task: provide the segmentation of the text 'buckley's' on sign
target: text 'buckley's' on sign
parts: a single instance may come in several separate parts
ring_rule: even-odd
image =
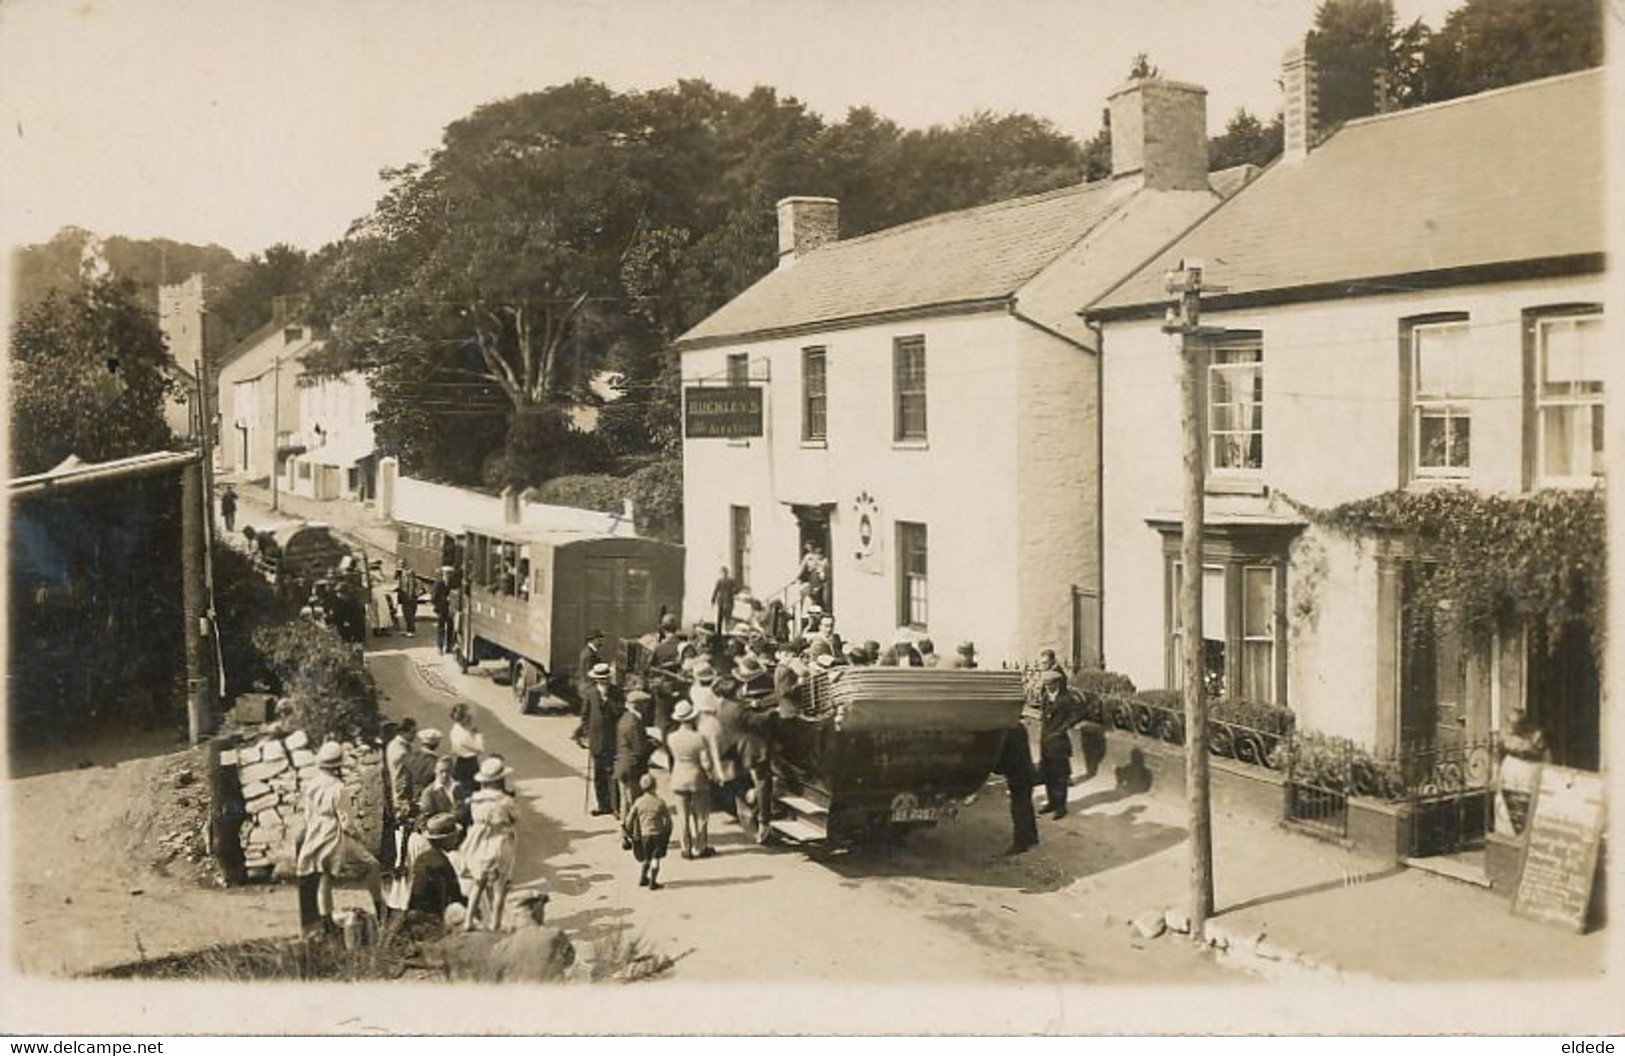
[[[763,437],[763,401],[761,388],[750,386],[685,387],[685,437],[692,439],[717,438],[729,439]]]

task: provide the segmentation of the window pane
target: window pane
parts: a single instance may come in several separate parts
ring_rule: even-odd
[[[1204,567],[1203,572],[1202,588],[1203,638],[1211,640],[1222,640],[1227,637],[1225,583],[1225,572],[1223,568]]]
[[[1208,378],[1208,425],[1212,440],[1209,451],[1210,468],[1216,471],[1254,471],[1262,469],[1263,385],[1262,350],[1255,342],[1243,345],[1217,346],[1212,349]]]
[[[1470,445],[1471,419],[1465,415],[1453,414],[1449,422],[1449,465],[1453,468],[1465,468],[1470,466]]]
[[[824,439],[826,435],[826,358],[824,348],[811,348],[803,351],[803,386],[804,396],[803,419],[803,438],[808,439]]]
[[[1274,703],[1274,644],[1272,640],[1250,640],[1244,642],[1242,660],[1242,696],[1251,700]]]
[[[1469,330],[1466,323],[1444,327],[1419,327],[1414,332],[1416,355],[1415,395],[1419,398],[1440,398],[1466,394],[1470,365],[1468,358],[1470,354]]]
[[[1274,602],[1275,596],[1274,569],[1265,567],[1243,568],[1243,636],[1248,637],[1274,637]]]
[[[1542,324],[1544,347],[1542,379],[1544,392],[1591,391],[1593,386],[1599,391],[1604,369],[1602,358],[1601,317],[1555,320]]]
[[[1470,441],[1471,421],[1465,414],[1448,408],[1436,409],[1429,408],[1418,411],[1417,464],[1419,468],[1436,469],[1466,469],[1470,464]]]

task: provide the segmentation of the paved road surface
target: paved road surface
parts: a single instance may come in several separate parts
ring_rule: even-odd
[[[1168,869],[1183,869],[1182,830],[1138,819],[1141,808],[1091,784],[1077,789],[1083,807],[1061,822],[1043,818],[1045,845],[1015,860],[999,855],[1010,839],[1003,787],[991,788],[956,822],[913,835],[901,851],[831,854],[755,846],[728,817],[714,815],[711,834],[719,856],[700,862],[668,857],[659,893],[638,887],[638,865],[621,849],[613,818],[589,816],[585,794],[585,753],[569,740],[573,716],[521,716],[507,689],[475,674],[465,675],[437,656],[421,625],[417,639],[382,639],[369,660],[391,713],[446,731],[450,705],[459,697],[473,704],[489,750],[503,754],[519,775],[512,785],[524,808],[515,888],[547,882],[554,898],[549,919],[580,937],[599,940],[620,930],[680,959],[676,975],[685,982],[958,982],[1101,983],[1234,982],[1239,978],[1184,942],[1140,943],[1121,922],[1107,922],[1076,885],[1113,867],[1156,854],[1168,855]]]

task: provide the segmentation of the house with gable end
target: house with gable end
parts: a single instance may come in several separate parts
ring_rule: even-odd
[[[931,217],[851,239],[838,238],[838,202],[825,198],[788,198],[778,203],[780,266],[678,339],[684,385],[760,389],[761,435],[684,439],[686,618],[704,618],[721,567],[765,602],[792,599],[804,547],[817,544],[829,558],[828,603],[846,639],[890,642],[899,630],[934,639],[943,653],[972,640],[984,666],[1027,659],[1044,646],[1083,664],[1099,660],[1099,430],[1095,334],[1078,315],[1079,294],[1100,293],[1220,202],[1255,170],[1207,173],[1205,89],[1159,79],[1129,82],[1110,97],[1114,155],[1109,179]]]
[[[1495,744],[1520,708],[1545,735],[1552,763],[1600,770],[1600,677],[1589,634],[1582,625],[1548,638],[1539,628],[1503,617],[1487,641],[1459,633],[1448,613],[1412,603],[1430,560],[1402,532],[1351,537],[1318,513],[1390,492],[1419,495],[1457,486],[1479,495],[1530,496],[1548,489],[1601,489],[1604,463],[1604,72],[1593,69],[1350,122],[1316,142],[1311,67],[1296,50],[1286,62],[1286,155],[1085,312],[1102,330],[1104,613],[1106,663],[1143,686],[1178,687],[1181,482],[1180,368],[1164,327],[1166,273],[1201,260],[1207,437],[1203,631],[1210,691],[1290,707],[1300,727],[1345,737],[1386,757],[1444,759],[1478,782],[1494,771]]]

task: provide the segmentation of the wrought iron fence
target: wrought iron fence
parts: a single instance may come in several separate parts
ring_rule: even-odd
[[[1083,693],[1084,714],[1092,722],[1180,746],[1186,743],[1185,717],[1182,709],[1139,697]],[[1273,770],[1272,754],[1288,734],[1210,717],[1208,725],[1208,748],[1211,755]]]

